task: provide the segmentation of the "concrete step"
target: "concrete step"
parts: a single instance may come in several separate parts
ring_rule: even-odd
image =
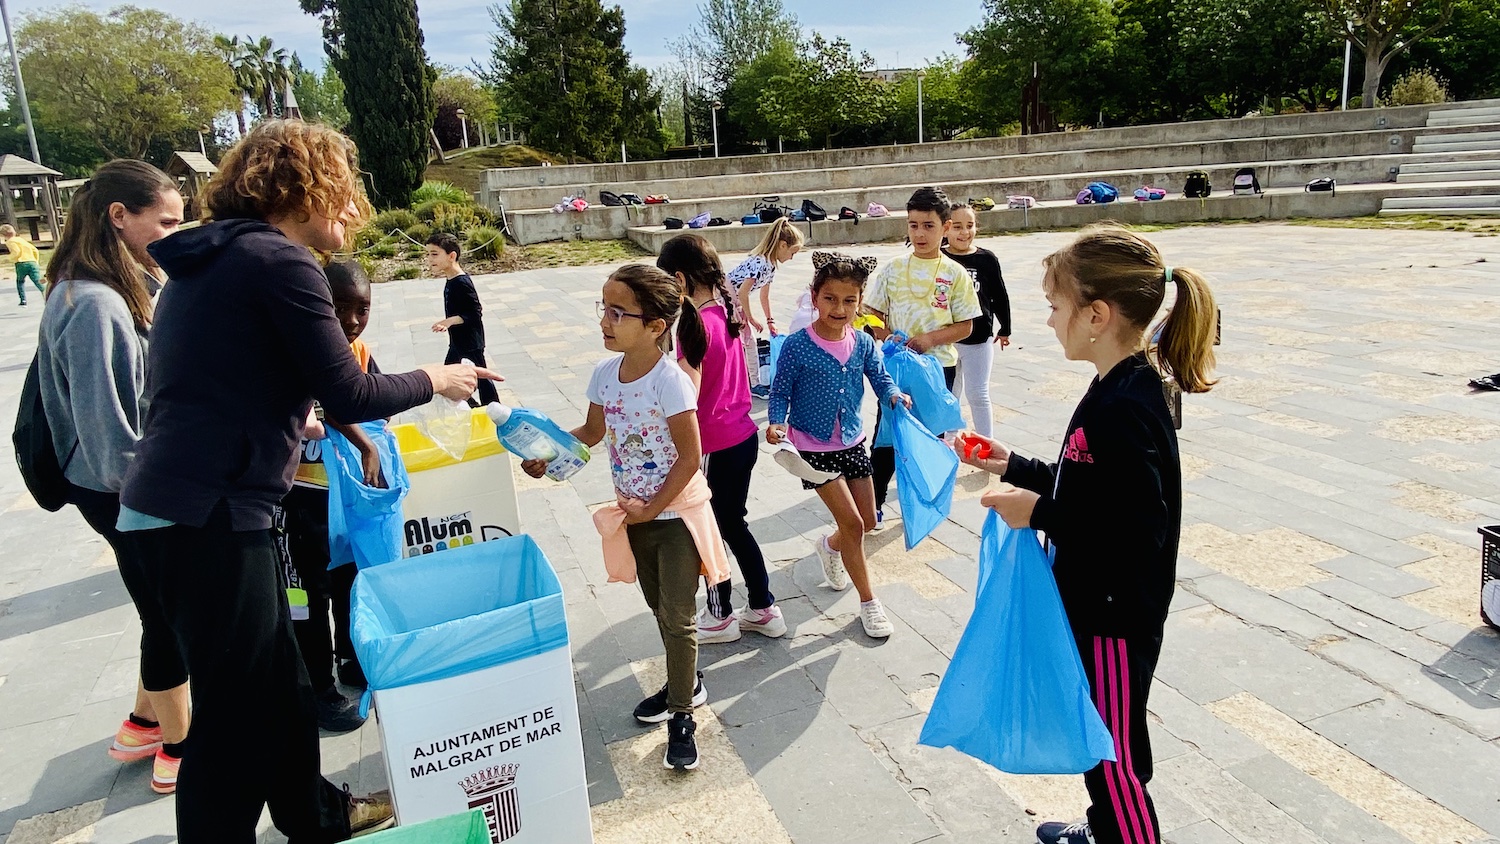
[[[1500,152],[1500,139],[1494,140],[1436,141],[1417,142],[1413,144],[1411,151],[1415,153],[1468,152]]]
[[[1500,178],[1500,171],[1492,170],[1457,170],[1437,172],[1408,174],[1404,172],[1399,174],[1396,181],[1403,184],[1418,183],[1465,181],[1488,181]]]
[[[1482,208],[1407,208],[1390,209],[1382,208],[1379,212],[1379,216],[1407,216],[1411,215],[1428,216],[1500,216],[1500,208],[1492,207]]]
[[[1500,107],[1486,107],[1482,108],[1445,110],[1431,112],[1427,119],[1427,125],[1431,126],[1459,124],[1470,124],[1482,122],[1500,122]]]
[[[1420,133],[1416,136],[1416,143],[1431,143],[1436,144],[1482,142],[1500,140],[1500,130],[1494,131],[1457,131],[1432,134]]]
[[[1425,195],[1411,196],[1398,196],[1386,198],[1383,203],[1383,209],[1418,208],[1493,208],[1500,209],[1500,194],[1484,194],[1482,195],[1458,195],[1436,196]]]
[[[1488,170],[1493,171],[1500,171],[1500,158],[1456,158],[1444,160],[1402,163],[1400,175],[1454,172],[1464,172]]]

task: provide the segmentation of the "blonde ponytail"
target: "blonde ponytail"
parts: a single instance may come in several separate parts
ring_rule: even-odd
[[[1215,362],[1213,347],[1217,318],[1217,309],[1212,291],[1201,275],[1190,269],[1168,267],[1164,272],[1176,286],[1177,298],[1163,323],[1156,347],[1157,362],[1163,373],[1172,377],[1183,391],[1189,393],[1207,392],[1217,381],[1210,378]]]

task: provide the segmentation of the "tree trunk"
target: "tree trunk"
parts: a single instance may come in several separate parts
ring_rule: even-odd
[[[247,124],[244,111],[243,100],[240,108],[235,111],[235,115],[237,120],[238,125],[239,137],[244,138],[247,134]]]
[[[1364,75],[1361,108],[1376,108],[1381,79],[1385,65],[1380,56],[1384,46],[1373,41],[1366,47]]]

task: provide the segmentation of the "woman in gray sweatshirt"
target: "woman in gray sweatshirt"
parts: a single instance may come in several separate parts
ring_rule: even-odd
[[[180,750],[190,725],[186,664],[174,632],[147,582],[140,551],[132,536],[116,530],[121,486],[141,435],[145,412],[146,348],[154,295],[160,286],[147,267],[159,273],[145,247],[175,231],[182,220],[183,201],[172,180],[156,168],[141,161],[119,160],[103,165],[74,197],[65,229],[51,261],[38,345],[41,394],[58,460],[71,487],[69,498],[92,528],[112,547],[124,582],[142,621],[140,677],[135,707],[119,729],[108,754],[121,761],[154,758],[152,788],[160,794],[175,791]]]

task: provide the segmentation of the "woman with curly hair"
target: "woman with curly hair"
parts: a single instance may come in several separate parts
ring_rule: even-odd
[[[260,124],[226,154],[203,196],[205,224],[155,243],[149,252],[173,279],[159,298],[149,353],[149,408],[141,441],[122,488],[120,529],[138,532],[148,579],[183,648],[192,680],[193,719],[178,779],[176,810],[180,842],[251,843],[263,805],[291,842],[330,842],[391,825],[389,798],[355,798],[321,776],[315,696],[297,650],[272,538],[272,510],[289,490],[296,463],[292,458],[314,398],[339,421],[353,423],[393,415],[434,398],[466,399],[491,372],[464,365],[432,366],[397,375],[365,374],[354,356],[334,310],[328,281],[312,250],[337,251],[367,213],[353,143],[330,128],[275,119]]]

